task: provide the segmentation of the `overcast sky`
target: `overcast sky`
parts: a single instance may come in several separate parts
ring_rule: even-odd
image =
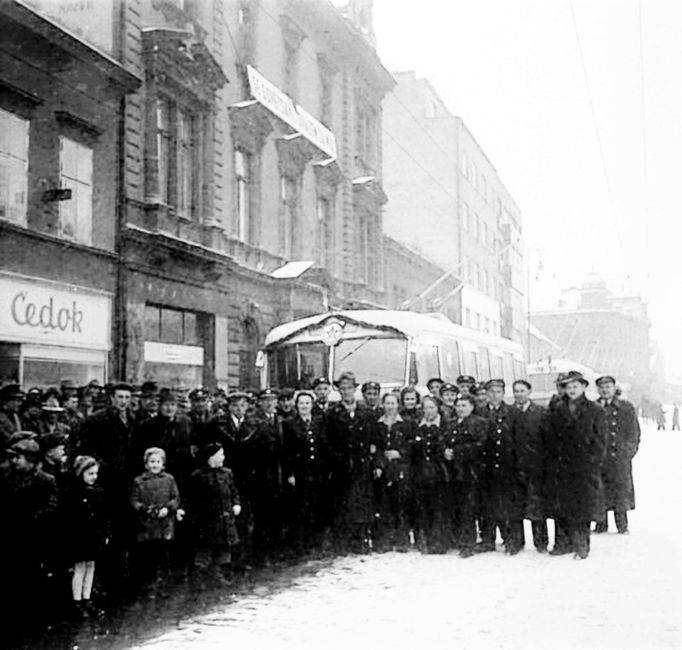
[[[577,284],[594,268],[616,293],[640,292],[648,300],[654,338],[664,350],[668,374],[682,376],[679,305],[682,295],[680,190],[682,183],[682,2],[675,0],[458,0],[375,0],[375,27],[380,55],[388,70],[412,70],[429,79],[452,112],[464,118],[523,212],[525,236],[533,268],[541,261],[543,269],[530,291],[534,306],[550,307],[558,301],[561,290]]]

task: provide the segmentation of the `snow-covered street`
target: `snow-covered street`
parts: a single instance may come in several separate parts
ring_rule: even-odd
[[[571,555],[552,557],[529,548],[512,558],[500,551],[464,560],[455,555],[423,556],[415,552],[343,559],[313,575],[297,579],[290,588],[272,593],[266,589],[206,613],[204,617],[182,621],[178,628],[139,647],[159,649],[187,647],[210,648],[365,648],[678,648],[682,647],[682,528],[678,514],[682,509],[678,467],[682,453],[682,437],[679,432],[657,432],[653,426],[644,426],[641,448],[634,465],[638,509],[630,515],[630,535],[593,535],[591,555],[587,561],[574,561]]]

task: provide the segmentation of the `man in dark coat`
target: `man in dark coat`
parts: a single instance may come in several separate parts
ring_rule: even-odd
[[[600,395],[599,402],[605,411],[608,434],[605,462],[602,467],[602,479],[604,494],[604,512],[597,522],[595,532],[600,533],[607,532],[608,528],[607,512],[613,509],[618,532],[623,534],[628,532],[628,522],[627,511],[635,508],[635,500],[632,473],[632,459],[637,452],[640,440],[640,427],[635,408],[631,403],[616,396],[616,382],[612,376],[602,376],[595,381]]]
[[[327,377],[322,376],[315,379],[312,384],[312,388],[315,396],[314,412],[321,415],[326,413],[330,405],[328,399],[331,389],[331,385]]]
[[[191,391],[188,397],[191,407],[186,413],[191,422],[191,434],[193,450],[193,454],[196,454],[203,441],[207,439],[207,432],[211,415],[208,401],[209,395],[208,391],[202,388],[196,388]],[[181,401],[179,398],[178,402],[180,406]],[[178,410],[182,411],[182,407]]]
[[[87,418],[81,428],[80,437],[75,446],[76,451],[74,455],[87,455],[95,457],[100,463],[99,482],[103,490],[105,499],[110,509],[111,521],[111,535],[106,557],[102,564],[102,574],[109,596],[115,600],[120,593],[125,575],[127,550],[130,534],[129,497],[134,465],[132,455],[135,417],[131,409],[132,385],[125,383],[119,383],[112,386],[112,405],[96,412]]]
[[[479,484],[484,475],[485,468],[484,459],[484,450],[486,445],[489,427],[488,421],[484,418],[474,415],[475,401],[470,393],[458,395],[455,405],[456,414],[446,431],[444,443],[446,460],[451,484],[455,532],[455,544],[460,550],[460,556],[466,558],[473,556],[476,540],[476,514],[478,506]]]
[[[515,406],[517,412],[516,449],[519,475],[519,495],[523,506],[524,516],[531,521],[534,546],[538,552],[546,552],[548,544],[547,510],[545,480],[545,436],[547,410],[531,401],[530,396],[532,388],[528,381],[522,379],[514,382],[513,387]]]
[[[248,426],[250,430],[244,440],[245,462],[249,476],[247,483],[247,490],[252,500],[253,510],[253,548],[257,560],[268,562],[272,553],[280,549],[282,540],[283,519],[281,509],[282,483],[282,447],[283,443],[282,422],[276,411],[278,394],[276,390],[269,388],[260,391],[257,410]]]
[[[374,489],[375,471],[380,474],[380,469],[377,465],[378,450],[374,436],[374,417],[366,406],[355,399],[355,392],[358,385],[353,372],[343,372],[335,383],[341,395],[341,401],[331,406],[327,416],[327,436],[331,458],[331,488],[336,518],[336,538],[341,550],[362,553],[369,551],[376,507]]]
[[[486,473],[481,490],[481,514],[480,518],[481,542],[475,549],[479,552],[495,551],[496,528],[499,528],[507,553],[513,555],[519,552],[523,546],[523,512],[519,497],[518,482],[518,462],[516,452],[516,435],[518,412],[504,402],[505,382],[501,379],[491,379],[486,384],[488,404],[483,412],[489,423],[488,436],[485,450],[486,458]]]
[[[605,414],[603,408],[585,397],[585,388],[589,383],[578,371],[570,371],[562,382],[567,398],[557,403],[548,420],[548,434],[547,445],[550,468],[554,506],[556,537],[552,555],[561,555],[573,551],[575,559],[586,559],[589,553],[590,522],[595,518],[600,499],[600,477],[606,442]]]

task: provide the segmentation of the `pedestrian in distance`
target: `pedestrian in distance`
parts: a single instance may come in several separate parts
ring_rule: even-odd
[[[680,412],[679,405],[675,404],[673,408],[672,421],[672,430],[675,431],[675,430],[680,431]]]

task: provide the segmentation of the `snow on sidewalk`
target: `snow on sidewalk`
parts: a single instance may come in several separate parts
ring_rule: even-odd
[[[529,543],[525,551],[511,558],[500,551],[462,560],[456,554],[425,556],[416,553],[375,555],[370,557],[342,559],[315,575],[301,578],[289,589],[271,594],[265,590],[181,624],[179,628],[141,646],[158,650],[184,647],[258,649],[377,648],[443,649],[590,648],[637,649],[682,648],[682,566],[680,513],[682,509],[679,468],[682,457],[682,434],[656,431],[648,426],[644,429],[641,450],[634,463],[637,509],[630,517],[631,535],[593,535],[590,559],[576,562],[571,555],[556,557],[538,554]]]

